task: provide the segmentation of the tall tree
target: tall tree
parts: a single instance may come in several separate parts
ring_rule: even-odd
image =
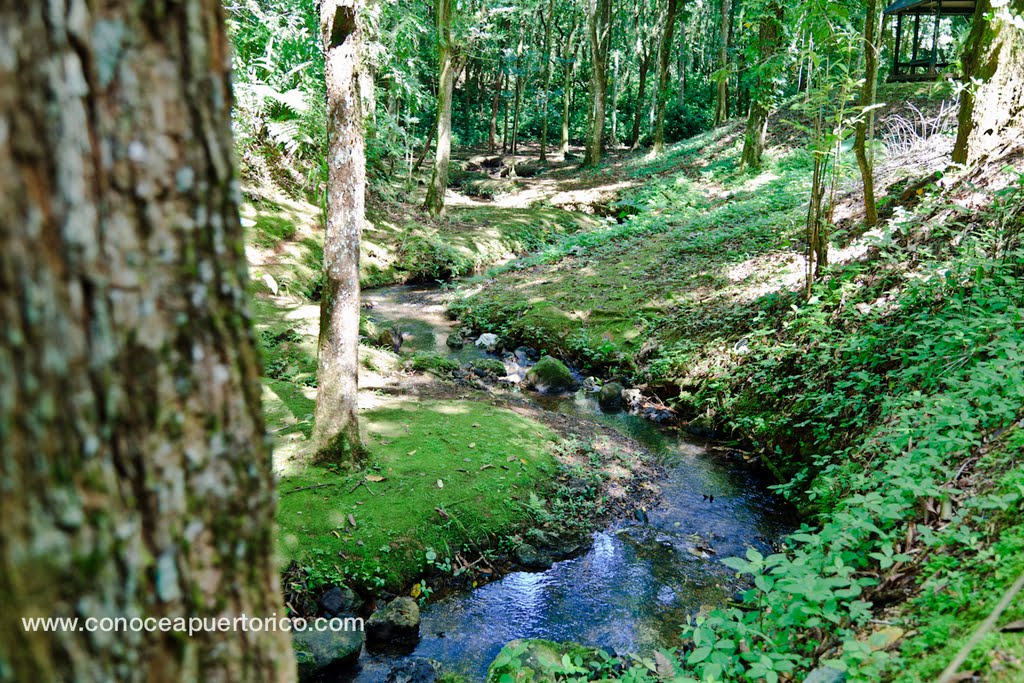
[[[591,70],[589,124],[584,165],[595,166],[600,162],[604,149],[604,133],[608,80],[608,69],[611,34],[612,0],[588,0],[588,13],[587,22],[588,34],[591,50]]]
[[[1024,31],[1020,27],[1024,10],[1024,0],[1012,0],[997,7],[989,0],[979,0],[963,55],[964,81],[969,84],[961,96],[958,133],[953,155],[954,162],[972,164],[987,158],[1000,158],[1005,151],[1019,144],[1024,132],[1024,88],[1020,85],[1024,77]]]
[[[553,51],[552,34],[554,19],[555,0],[549,0],[547,13],[543,20],[544,28],[543,62],[541,79],[543,86],[543,90],[539,99],[542,108],[541,115],[541,132],[539,156],[539,161],[545,161],[547,157],[548,117],[548,107],[550,91],[551,71],[551,63],[553,59]]]
[[[26,631],[22,617],[205,618],[284,615],[273,554],[274,489],[260,401],[259,358],[245,305],[247,278],[231,137],[230,53],[220,1],[180,0],[173,3],[3,3],[0,7],[0,168],[6,185],[0,199],[0,307],[5,330],[0,347],[0,592],[0,681],[291,681],[295,670],[285,631],[183,632],[152,630],[114,634]]]
[[[862,109],[856,124],[856,134],[854,144],[854,149],[862,179],[865,210],[865,224],[872,227],[878,222],[878,215],[874,192],[873,163],[866,149],[870,123],[877,90],[878,58],[877,31],[880,9],[878,0],[867,0],[867,11],[864,30],[863,45],[865,64],[865,79],[862,87],[860,103]]]
[[[673,44],[673,37],[677,6],[677,0],[668,0],[665,15],[659,54],[659,65],[658,88],[656,95],[656,117],[654,142],[652,151],[655,155],[662,153],[664,149],[664,132],[666,101],[668,96],[669,70]]]
[[[324,289],[322,294],[317,377],[318,388],[314,424],[314,446],[310,461],[354,465],[361,453],[357,413],[358,391],[358,335],[360,308],[359,267],[360,243],[365,210],[365,161],[362,102],[360,95],[360,38],[358,0],[323,0],[321,7],[321,33],[325,54],[325,77],[328,110],[327,131],[328,186],[324,248]]]
[[[741,167],[757,168],[761,165],[769,115],[774,105],[777,94],[776,78],[779,69],[776,61],[783,44],[783,28],[784,10],[782,4],[776,0],[770,0],[756,10],[759,12],[756,50],[758,61],[753,70],[753,82],[751,90],[751,98],[741,159]],[[871,3],[877,4],[877,0],[867,0]],[[877,74],[877,59],[875,70]]]
[[[576,65],[576,56],[579,49],[579,43],[576,39],[579,28],[574,12],[570,17],[571,24],[563,46],[562,55],[563,77],[563,107],[561,124],[560,147],[560,152],[564,155],[568,153],[569,149],[570,118],[572,97],[572,78]]]
[[[453,5],[451,0],[437,0],[435,9],[439,72],[437,95],[436,141],[436,149],[432,175],[426,195],[425,206],[432,216],[436,217],[444,215],[444,197],[447,188],[451,147],[451,114],[455,68],[455,52],[452,40]]]
[[[638,86],[636,102],[631,130],[628,142],[630,148],[635,150],[639,143],[641,124],[644,111],[644,105],[647,81],[654,52],[652,45],[653,41],[647,28],[647,19],[646,10],[648,6],[646,2],[637,2],[635,6],[635,49],[638,65]]]
[[[728,53],[730,45],[731,11],[731,0],[721,0],[720,29],[720,39],[717,82],[717,95],[714,121],[716,125],[722,125],[729,117],[728,94],[728,80],[729,64]]]

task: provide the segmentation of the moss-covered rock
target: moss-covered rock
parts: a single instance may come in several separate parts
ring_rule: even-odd
[[[373,613],[366,623],[366,632],[368,643],[373,647],[406,646],[413,645],[419,638],[420,615],[419,608],[415,600],[406,596],[395,599],[379,610]]]
[[[533,388],[542,393],[556,393],[575,390],[578,386],[578,382],[566,365],[557,359],[550,356],[544,356],[527,372],[524,383],[527,387]]]
[[[364,635],[363,630],[322,631],[309,630],[305,631],[293,631],[292,640],[300,680],[312,680],[345,669],[358,659],[363,645]]]
[[[504,363],[500,360],[496,358],[483,358],[471,361],[469,365],[470,369],[477,375],[487,375],[501,377],[506,374],[506,369]]]
[[[554,680],[554,673],[563,670],[562,659],[567,654],[572,661],[578,656],[585,662],[595,661],[602,662],[609,660],[609,656],[602,650],[573,643],[560,643],[539,639],[518,639],[510,642],[501,650],[488,669],[486,683],[500,683],[503,676],[509,676],[518,683],[540,683]]]
[[[623,403],[623,393],[624,389],[623,385],[617,382],[606,382],[600,389],[598,395],[598,400],[601,408],[606,411],[612,411],[621,410]]]

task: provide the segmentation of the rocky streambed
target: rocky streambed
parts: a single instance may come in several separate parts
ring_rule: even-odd
[[[329,680],[369,682],[432,681],[440,670],[461,674],[470,680],[484,680],[491,662],[507,642],[517,639],[570,641],[616,653],[644,652],[678,643],[680,626],[692,615],[727,602],[741,586],[720,559],[744,554],[749,546],[767,554],[775,541],[796,525],[792,511],[767,489],[770,482],[739,457],[672,426],[664,426],[636,394],[618,384],[589,379],[527,347],[499,351],[496,339],[450,339],[455,326],[444,314],[444,293],[435,288],[402,286],[366,292],[367,312],[380,325],[401,329],[405,351],[436,354],[456,364],[458,380],[483,389],[497,387],[554,416],[621,432],[656,454],[664,470],[657,504],[618,517],[580,544],[554,537],[521,547],[516,559],[521,568],[483,586],[430,600],[416,610],[419,638],[404,637],[405,648],[365,649],[352,665],[331,673]],[[408,621],[411,601],[403,598],[402,609],[387,607]],[[368,633],[379,639],[382,616],[368,626]]]

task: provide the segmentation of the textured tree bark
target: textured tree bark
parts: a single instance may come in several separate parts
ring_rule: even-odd
[[[327,143],[328,187],[324,249],[324,278],[318,347],[317,392],[313,436],[314,446],[308,462],[352,465],[360,458],[361,450],[357,417],[358,387],[358,336],[360,305],[359,274],[359,250],[365,207],[365,161],[362,102],[359,67],[361,32],[358,25],[358,0],[324,0],[321,6],[321,32],[325,53],[325,75],[328,115]]]
[[[755,80],[748,116],[743,149],[741,155],[741,167],[759,168],[762,162],[768,119],[776,93],[773,74],[766,75],[761,71]],[[772,1],[763,11],[758,23],[758,38],[761,66],[763,70],[768,62],[774,58],[782,46],[784,10],[781,4]],[[876,4],[877,0],[868,0]]]
[[[120,632],[26,632],[21,617],[80,618],[145,618],[284,617],[272,552],[275,499],[269,450],[261,410],[260,365],[246,303],[247,274],[231,143],[230,51],[219,1],[183,0],[173,3],[87,3],[81,0],[0,4],[0,169],[5,185],[0,207],[0,438],[0,682],[291,681],[295,670],[286,632]]]
[[[677,0],[668,0],[662,37],[659,53],[659,70],[658,89],[656,95],[656,113],[655,134],[652,152],[660,155],[664,150],[664,124],[669,76],[669,68],[672,51],[672,44],[677,6]]]
[[[728,94],[728,54],[731,19],[731,0],[721,0],[720,34],[719,67],[720,72],[717,85],[717,97],[714,122],[717,127],[729,119]]]
[[[863,40],[865,59],[865,81],[862,87],[860,104],[862,108],[862,113],[856,124],[856,134],[854,144],[854,149],[862,179],[865,210],[865,224],[873,227],[878,222],[878,214],[874,191],[873,172],[873,164],[866,151],[870,112],[865,111],[875,104],[878,72],[878,60],[876,35],[880,8],[878,0],[868,0]]]
[[[591,101],[590,108],[590,124],[588,132],[584,165],[595,166],[599,164],[604,150],[604,132],[608,79],[608,61],[610,45],[611,11],[611,0],[589,0],[588,11],[588,33],[591,47],[592,63],[590,90]]]
[[[425,206],[431,215],[435,217],[443,216],[445,210],[444,201],[448,180],[451,145],[451,113],[454,82],[454,70],[453,47],[451,42],[452,0],[436,0],[436,22],[438,33],[439,76],[438,93],[438,105],[436,127],[436,150],[432,176],[426,195]]]
[[[980,0],[977,4],[972,27],[963,55],[964,79],[967,84],[977,80],[977,85],[968,87],[961,96],[958,133],[952,159],[957,163],[974,164],[989,159],[996,160],[1019,146],[1024,133],[1024,31],[1014,25],[1013,16],[1020,18],[1024,11],[1024,0],[1011,0],[1007,4],[994,8],[989,0]]]

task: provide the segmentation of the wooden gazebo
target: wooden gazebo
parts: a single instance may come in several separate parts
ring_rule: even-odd
[[[885,15],[895,15],[895,38],[892,69],[889,77],[889,81],[935,80],[950,63],[948,55],[944,55],[940,45],[940,34],[944,18],[949,26],[955,17],[964,17],[974,15],[976,0],[897,0],[884,10]]]

